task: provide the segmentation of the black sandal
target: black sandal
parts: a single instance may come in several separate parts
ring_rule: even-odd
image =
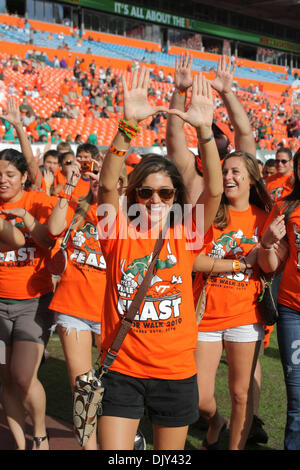
[[[205,439],[203,441],[202,446],[206,449],[204,450],[216,451],[214,450],[219,450],[219,446],[222,434],[227,428],[227,422],[225,422],[222,427],[219,433],[218,439],[216,442],[209,444],[207,441],[206,436]]]
[[[48,439],[48,443],[50,439],[49,436],[48,431],[47,434],[45,436],[41,437],[35,437],[34,435],[33,440],[36,445],[36,450],[40,450],[40,447],[41,443],[47,439]]]

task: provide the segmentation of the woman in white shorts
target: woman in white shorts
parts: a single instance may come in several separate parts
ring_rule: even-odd
[[[256,159],[246,152],[238,151],[227,155],[222,163],[224,190],[219,210],[210,231],[206,236],[204,254],[210,256],[210,265],[205,269],[206,274],[212,271],[206,289],[207,298],[205,313],[198,327],[198,336],[196,359],[198,372],[199,402],[200,413],[208,422],[209,426],[206,437],[203,442],[203,450],[217,450],[221,434],[227,427],[227,420],[218,413],[214,392],[216,374],[223,350],[225,348],[228,365],[229,385],[232,408],[230,420],[230,429],[229,450],[244,449],[252,419],[253,411],[251,392],[251,387],[261,341],[264,337],[264,327],[258,311],[257,300],[260,290],[259,270],[257,264],[252,262],[241,268],[246,256],[251,252],[254,257],[258,243],[265,222],[266,212],[270,210],[272,204],[261,179]],[[196,304],[207,276],[198,273],[194,279],[194,296]],[[231,260],[232,266],[230,270],[222,274],[214,267],[222,260]],[[200,254],[194,266],[195,271],[204,271],[196,265],[202,262]]]

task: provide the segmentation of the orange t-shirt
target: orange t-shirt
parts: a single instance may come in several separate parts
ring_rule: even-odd
[[[272,175],[266,179],[266,187],[267,191],[270,195],[273,200],[276,201],[288,195],[291,191],[293,186],[292,181],[292,173],[288,175],[285,175],[281,176],[278,174]]]
[[[102,306],[106,287],[106,264],[101,250],[97,228],[98,219],[96,214],[97,208],[97,204],[92,204],[84,220],[82,227],[71,231],[67,247],[68,260],[67,267],[56,290],[50,305],[50,309],[89,320],[100,322]],[[67,216],[67,226],[69,227],[76,209],[76,206],[69,206]]]
[[[288,257],[286,261],[280,284],[277,302],[300,312],[300,206],[298,206],[292,213],[289,218],[287,225],[287,236],[289,247]],[[284,212],[286,206],[286,202],[281,201],[281,204],[277,203],[270,214],[265,225],[265,229],[276,216]]]
[[[66,178],[63,174],[61,168],[60,170],[59,168],[54,177],[54,181],[53,184],[54,188],[59,185],[64,185],[66,182]]]
[[[24,233],[26,240],[25,246],[13,251],[4,252],[0,253],[0,297],[12,299],[25,299],[38,297],[52,291],[53,287],[50,274],[46,267],[51,252],[41,248],[34,242],[25,228],[22,218],[17,217],[9,220]],[[57,198],[49,196],[41,191],[25,191],[22,197],[17,201],[12,203],[6,202],[0,202],[0,209],[24,208],[29,212],[42,224],[46,222],[57,202]],[[1,214],[1,217],[6,218],[6,216]]]
[[[243,273],[223,273],[212,276],[209,280],[206,290],[207,297],[205,313],[198,327],[199,331],[213,331],[261,322],[256,302],[260,291],[260,283],[258,275],[258,268],[254,267]],[[251,205],[246,211],[238,211],[230,210],[230,220],[228,226],[222,230],[212,226],[205,239],[206,246],[205,251],[207,255],[220,259],[238,259],[248,254],[258,242],[266,217],[266,213],[255,206]],[[194,286],[194,298],[196,304],[204,283],[203,275],[199,273],[195,275]]]
[[[182,379],[188,378],[196,373],[196,366],[194,358],[197,336],[197,329],[192,292],[192,266],[200,249],[187,249],[186,239],[176,235],[178,228],[183,228],[181,223],[170,229],[162,247],[154,272],[151,284],[115,361],[111,369],[127,375],[141,378]],[[155,243],[148,231],[138,232],[136,239],[128,237],[128,222],[120,210],[115,225],[116,233],[105,239],[100,240],[107,266],[107,287],[104,304],[101,335],[103,356],[104,358],[115,337],[121,319],[128,308],[146,272]]]
[[[61,95],[66,96],[70,95],[69,94],[69,85],[65,83],[63,83],[60,89]]]

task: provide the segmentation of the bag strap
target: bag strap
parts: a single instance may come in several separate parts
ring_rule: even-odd
[[[154,268],[158,257],[164,242],[161,231],[155,244],[150,265],[148,267],[147,272],[132,302],[126,315],[121,320],[119,329],[112,344],[107,353],[103,362],[103,366],[106,370],[112,365],[126,336],[132,325],[134,319],[145,296],[149,286],[152,279]]]
[[[74,224],[77,222],[78,218],[77,212],[78,206],[76,207],[75,213],[71,222],[63,238],[61,243],[60,248],[64,250],[66,249],[68,240],[69,238]]]

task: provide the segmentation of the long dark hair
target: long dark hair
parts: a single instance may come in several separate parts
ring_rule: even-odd
[[[229,158],[238,157],[242,158],[244,162],[252,183],[250,188],[249,203],[259,208],[268,212],[272,209],[273,202],[267,191],[264,183],[261,177],[259,167],[255,157],[249,153],[241,151],[235,151],[225,156],[222,163],[223,168],[225,163]],[[223,192],[221,201],[214,223],[217,228],[223,229],[229,224],[229,209],[228,211],[229,201]]]
[[[290,216],[295,209],[300,205],[300,181],[298,175],[298,164],[300,157],[300,147],[299,147],[294,156],[293,165],[293,172],[294,180],[293,189],[291,193],[284,198],[283,199],[283,200],[285,204],[286,202],[284,211],[285,217],[285,223],[287,224],[288,221]]]
[[[162,172],[169,176],[176,191],[176,203],[180,205],[183,214],[184,212],[184,205],[186,201],[185,189],[182,178],[175,164],[169,158],[156,154],[148,154],[143,157],[141,161],[129,175],[128,184],[125,195],[127,196],[128,208],[137,202],[136,193],[136,188],[140,187],[147,176],[154,173]]]
[[[27,163],[25,158],[23,154],[17,150],[16,150],[12,148],[8,148],[1,151],[0,152],[0,160],[4,160],[9,162],[13,165],[14,165],[17,170],[23,175],[28,171]]]

